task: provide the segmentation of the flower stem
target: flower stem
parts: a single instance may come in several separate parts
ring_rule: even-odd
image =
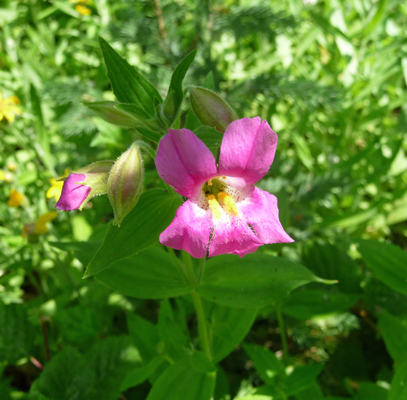
[[[188,281],[191,286],[195,286],[196,282],[195,272],[194,272],[192,264],[191,256],[186,251],[182,251],[182,255],[185,267],[187,278]]]
[[[198,325],[198,331],[200,342],[202,349],[210,361],[212,358],[209,340],[208,329],[203,305],[201,296],[194,290],[191,293],[195,309],[197,315]]]
[[[198,328],[198,332],[201,348],[207,356],[209,360],[212,360],[207,321],[206,320],[205,313],[201,296],[193,289],[191,293],[195,310],[197,316]],[[182,253],[187,276],[188,280],[191,285],[195,285],[197,281],[193,267],[191,257],[187,252],[183,251]],[[200,263],[200,269],[204,268],[203,267],[203,263]]]

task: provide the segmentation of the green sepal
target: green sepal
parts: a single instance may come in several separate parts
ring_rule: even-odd
[[[82,174],[86,176],[85,180],[80,182],[74,182],[77,184],[81,184],[90,187],[91,189],[90,193],[80,206],[79,210],[82,210],[89,200],[95,196],[102,195],[107,193],[107,183],[109,172],[114,164],[114,161],[99,161],[77,170],[69,171],[72,173],[78,174]]]

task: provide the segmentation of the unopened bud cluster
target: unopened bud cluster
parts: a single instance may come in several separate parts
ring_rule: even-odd
[[[72,172],[65,181],[60,198],[56,205],[59,210],[71,211],[77,209],[82,210],[86,203],[93,197],[99,195],[108,194],[115,216],[115,224],[120,225],[124,218],[133,208],[139,199],[142,187],[144,175],[143,165],[141,155],[136,143],[133,143],[128,150],[119,157],[116,162],[110,161],[99,161],[87,166]]]

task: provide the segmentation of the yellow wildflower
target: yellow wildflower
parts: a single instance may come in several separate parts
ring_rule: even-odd
[[[86,16],[91,14],[91,9],[87,6],[91,4],[91,1],[89,0],[69,0],[70,2],[75,4],[75,10],[82,15]]]
[[[10,161],[7,163],[7,167],[10,171],[14,171],[16,170],[18,166],[16,162],[14,161]]]
[[[48,228],[47,223],[50,222],[57,217],[58,213],[54,211],[50,211],[46,213],[37,218],[36,222],[35,223],[25,224],[24,230],[23,237],[27,236],[27,235],[32,238],[32,235],[38,235],[47,233],[49,229]]]
[[[54,211],[50,211],[46,213],[37,218],[34,228],[33,233],[39,235],[39,234],[43,234],[48,232],[48,228],[46,224],[56,218],[58,214]]]
[[[4,175],[4,179],[2,179],[1,175],[2,175],[0,172],[0,180],[3,180],[7,182],[8,183],[12,182],[14,177],[13,174],[7,171],[6,172],[2,171]]]
[[[13,180],[13,174],[7,171],[0,170],[0,181],[5,181],[9,183],[10,182]]]
[[[9,122],[13,122],[15,119],[15,115],[21,115],[21,110],[16,106],[21,103],[17,96],[13,96],[5,98],[3,98],[1,92],[0,93],[0,122],[4,118],[6,118]]]
[[[7,203],[9,207],[16,207],[20,206],[23,202],[24,198],[23,194],[13,189],[10,192],[9,198]]]

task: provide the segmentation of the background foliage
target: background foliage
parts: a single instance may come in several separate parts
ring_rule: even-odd
[[[0,1],[0,88],[3,98],[18,96],[22,113],[14,122],[0,121],[0,399],[184,399],[209,399],[214,388],[214,400],[316,399],[399,400],[407,399],[407,224],[407,30],[407,4],[395,0],[299,1],[145,1],[125,0],[63,1]],[[175,67],[192,49],[199,49],[183,85],[200,85],[218,92],[242,117],[258,115],[269,121],[280,137],[274,165],[258,186],[278,196],[281,222],[296,242],[288,245],[268,245],[236,266],[235,259],[217,257],[208,261],[206,273],[197,290],[207,301],[215,293],[224,293],[217,302],[205,301],[217,369],[197,350],[196,325],[188,281],[176,274],[176,262],[152,240],[147,250],[130,248],[128,255],[141,253],[119,261],[90,279],[80,279],[102,243],[113,215],[107,197],[94,198],[84,212],[59,213],[45,233],[31,234],[27,225],[54,208],[55,199],[46,197],[52,179],[100,159],[116,159],[136,139],[146,138],[141,130],[125,129],[103,122],[82,101],[115,100],[97,38],[101,35],[118,53],[153,83],[164,99]],[[136,208],[145,212],[142,222],[134,212],[126,220],[136,238],[151,234],[158,202],[165,202],[168,213],[160,223],[167,227],[179,200],[164,193],[151,156],[143,152],[146,170],[145,191]],[[283,280],[259,289],[257,273],[267,276],[272,255],[274,266],[300,275],[305,286],[293,285],[281,295]],[[252,284],[252,292],[237,298],[238,287],[222,281],[222,277],[238,273]],[[196,123],[185,100],[179,123],[195,129]],[[12,189],[25,195],[18,208],[8,205]],[[165,294],[157,288],[171,279],[172,285]],[[314,277],[339,281],[334,285],[324,285]],[[122,228],[109,228],[108,236],[116,237]],[[240,308],[231,309],[230,295]]]

